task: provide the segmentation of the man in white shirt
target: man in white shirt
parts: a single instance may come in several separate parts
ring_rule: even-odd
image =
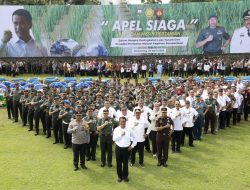
[[[133,112],[129,110],[128,110],[126,106],[122,106],[121,108],[122,109],[117,111],[117,115],[116,120],[119,121],[121,117],[125,117],[127,122],[129,120],[133,117]]]
[[[193,130],[194,122],[196,119],[198,115],[198,113],[195,109],[190,106],[190,102],[188,101],[186,101],[186,106],[182,108],[181,108],[183,112],[183,130],[181,142],[181,145],[184,146],[185,139],[185,135],[188,134],[189,136],[189,145],[190,147],[194,147],[193,142]]]
[[[220,111],[219,116],[219,128],[221,129],[225,129],[226,113],[227,108],[230,102],[230,100],[228,96],[224,94],[223,93],[223,89],[219,89],[219,93],[217,99],[218,104],[219,102],[219,107]]]
[[[43,47],[40,43],[36,42],[35,41],[31,36],[30,31],[32,27],[32,18],[30,13],[26,10],[22,9],[17,9],[12,15],[12,19],[14,26],[15,32],[18,38],[19,39],[15,39],[11,40],[12,36],[12,32],[8,30],[4,32],[3,36],[0,42],[0,57],[37,57],[48,56],[46,48]]]
[[[144,167],[144,147],[145,137],[147,137],[147,135],[145,133],[145,128],[146,130],[149,126],[150,128],[150,124],[145,118],[141,117],[141,110],[140,108],[136,108],[135,111],[135,117],[132,118],[129,122],[129,126],[133,131],[136,134],[137,144],[132,150],[131,157],[131,166],[133,166],[135,162],[135,157],[137,150],[139,154],[139,164],[143,169]]]
[[[191,106],[192,106],[195,100],[195,98],[194,91],[192,90],[190,90],[189,95],[186,99],[188,101],[189,101]]]
[[[126,126],[126,118],[124,117],[120,117],[119,122],[119,126],[114,129],[113,134],[113,141],[115,142],[116,146],[115,151],[116,155],[117,171],[118,178],[118,182],[122,182],[122,178],[125,182],[128,182],[129,181],[128,176],[128,167],[129,151],[136,146],[137,141],[134,133],[130,128]],[[131,143],[132,140],[132,145]]]
[[[149,118],[151,122],[150,126],[147,131],[147,135],[149,135],[149,137],[152,142],[152,149],[153,157],[156,157],[157,152],[156,137],[156,121],[160,116],[161,112],[160,111],[160,103],[156,103],[155,102],[153,111]]]
[[[105,101],[104,105],[105,106],[101,108],[98,113],[98,117],[97,115],[98,119],[104,118],[103,117],[103,110],[107,110],[105,109],[109,110],[109,117],[115,119],[117,117],[117,113],[114,108],[110,106],[110,102],[109,101]]]
[[[232,37],[230,48],[230,53],[249,53],[250,51],[250,10],[248,10],[244,12],[243,16],[244,22],[244,26],[240,28],[235,30]]]
[[[182,122],[183,120],[183,112],[180,108],[180,103],[181,102],[177,101],[175,103],[175,108],[172,109],[170,116],[174,123],[174,131],[172,139],[172,151],[177,153],[181,153],[180,147],[181,143],[181,137],[183,130]]]

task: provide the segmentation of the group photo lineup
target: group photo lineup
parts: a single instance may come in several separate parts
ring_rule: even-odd
[[[250,1],[217,1],[151,0],[95,0],[17,1],[2,0],[0,4],[0,111],[0,172],[2,176],[0,183],[0,189],[6,190],[61,189],[101,189],[162,190],[166,189],[201,190],[217,189],[222,190],[250,190],[250,159],[250,125],[249,121],[250,107]]]

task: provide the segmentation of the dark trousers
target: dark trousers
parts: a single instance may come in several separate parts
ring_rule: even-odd
[[[75,167],[78,167],[79,159],[80,156],[80,165],[83,166],[85,165],[85,158],[86,144],[76,144],[72,143],[73,155],[73,163]]]
[[[46,134],[46,124],[45,115],[44,115],[45,113],[41,110],[35,110],[34,112],[35,128],[37,134],[39,134],[39,120],[41,119],[42,124],[43,128],[43,133]]]
[[[149,138],[148,135],[145,139],[144,143],[145,147],[146,150],[149,151],[150,151],[150,145]],[[146,135],[147,128],[145,129],[145,133]]]
[[[101,162],[104,164],[106,164],[106,152],[107,154],[107,158],[108,164],[111,164],[112,162],[112,136],[111,134],[106,136],[105,135],[101,135],[100,141],[101,151]]]
[[[137,142],[137,145],[132,149],[131,156],[131,163],[134,164],[135,162],[135,158],[137,150],[139,154],[139,164],[143,164],[144,160],[144,142]]]
[[[172,146],[172,151],[180,151],[181,138],[182,132],[183,131],[174,131],[172,139],[172,144],[171,142]]]
[[[146,70],[142,70],[141,72],[142,74],[142,78],[146,78]]]
[[[128,177],[128,162],[129,154],[128,147],[122,148],[118,146],[117,145],[115,150],[116,156],[116,160],[117,170],[117,174],[120,179],[123,179]]]
[[[148,73],[149,77],[153,77],[154,73],[153,71],[151,72],[150,70]]]
[[[68,134],[67,132],[69,124],[63,123],[62,124],[63,136],[64,140],[64,144],[66,147],[70,147],[71,145],[71,134]]]
[[[186,133],[189,137],[189,145],[193,145],[193,127],[184,127],[183,130],[181,141],[181,145],[183,145],[184,146]]]
[[[56,144],[57,143],[63,143],[63,136],[62,131],[61,120],[60,120],[56,118],[52,118],[52,123],[53,131]]]
[[[52,121],[52,116],[49,116],[49,114],[47,111],[45,115],[46,125],[46,131],[47,137],[51,137],[51,133]]]
[[[22,111],[22,118],[23,126],[26,126],[28,117],[28,107],[23,106]]]
[[[231,110],[227,110],[225,116],[226,114],[226,122],[225,120],[226,124],[225,123],[226,127],[230,127],[230,123],[232,112]]]
[[[21,120],[23,119],[22,116],[22,111],[23,113],[22,106],[22,105],[19,101],[18,107]]]
[[[248,121],[248,115],[250,111],[250,106],[246,105],[244,105],[244,110],[243,108],[244,116],[244,120],[247,121]]]
[[[233,108],[232,115],[233,113],[233,125],[236,125],[237,119],[238,108]]]
[[[98,137],[98,133],[97,135],[96,132],[91,132],[90,135],[90,142],[87,147],[86,157],[94,159],[96,159],[96,150],[98,139],[99,135]]]
[[[225,129],[226,114],[226,111],[220,111],[219,116],[219,128],[221,129]]]
[[[165,163],[168,161],[168,156],[169,142],[170,140],[168,136],[167,135],[169,134],[164,135],[157,133],[156,138],[157,147],[158,153],[158,163],[164,164]]]
[[[209,123],[210,123],[211,128],[211,132],[214,133],[215,127],[214,127],[216,115],[215,116],[215,112],[207,112],[205,115],[205,123],[204,132],[207,132],[208,131]]]
[[[152,142],[152,153],[155,154],[157,153],[157,149],[156,138],[156,133],[158,132],[154,131],[151,131],[149,135],[149,138]]]
[[[6,103],[8,115],[8,117],[10,120],[13,116],[14,119],[14,112],[13,105],[13,101],[12,100],[8,100]]]
[[[32,130],[33,130],[33,122],[34,114],[34,110],[30,109],[28,111],[28,115],[29,129]]]
[[[14,115],[14,119],[17,123],[18,120],[19,111],[18,113],[19,106],[19,101],[13,101],[13,105]]]
[[[193,131],[194,139],[201,139],[202,132],[202,128],[204,125],[204,116],[199,114],[199,115],[195,121],[194,124]]]

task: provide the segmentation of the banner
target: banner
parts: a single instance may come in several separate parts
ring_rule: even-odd
[[[58,5],[48,6],[0,6],[0,17],[2,18],[0,24],[0,57],[60,57],[67,56],[78,57],[101,56],[132,56],[155,55],[184,55],[207,54],[240,53],[250,53],[250,10],[246,9],[250,6],[250,1],[238,1],[236,2],[194,3],[170,4],[134,5],[104,5],[62,6]]]

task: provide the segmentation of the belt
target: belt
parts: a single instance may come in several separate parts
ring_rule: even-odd
[[[121,149],[128,149],[130,147],[120,147],[117,145],[116,144],[116,148]]]
[[[103,136],[111,136],[111,134],[100,134]]]

